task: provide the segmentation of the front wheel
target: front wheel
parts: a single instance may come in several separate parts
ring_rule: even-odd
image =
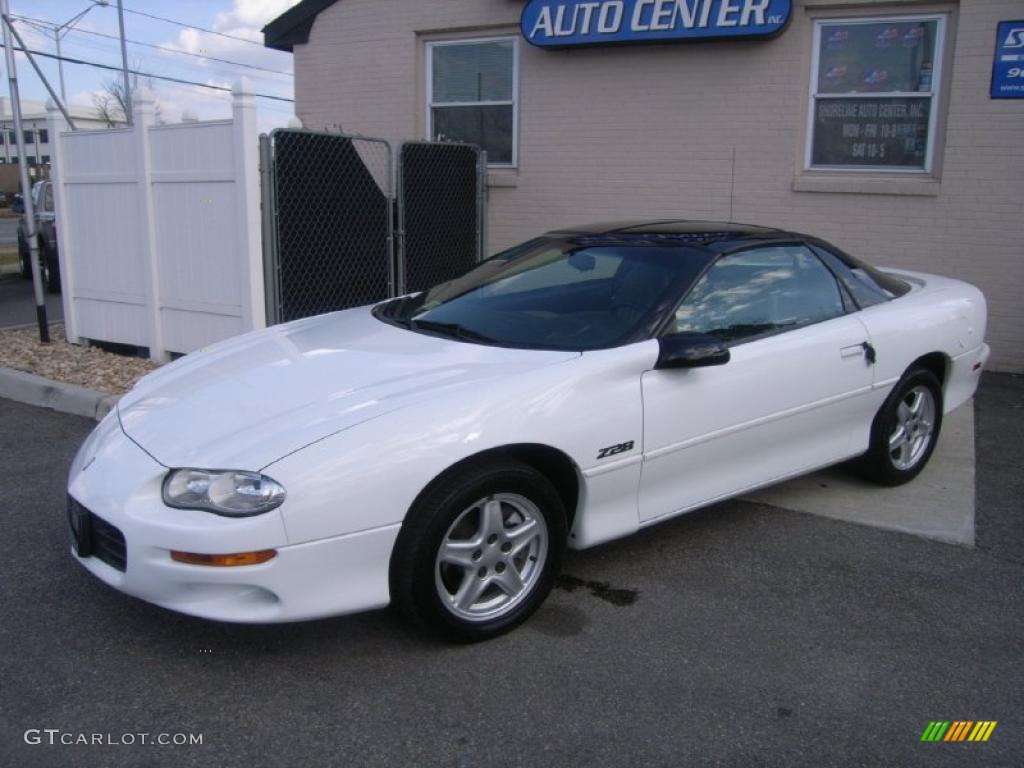
[[[860,462],[861,471],[868,479],[883,485],[894,486],[909,482],[921,472],[932,455],[941,429],[943,405],[941,385],[933,373],[923,368],[911,368],[897,384],[878,412],[872,425],[871,446]]]
[[[391,589],[393,605],[416,623],[430,627],[457,641],[470,642],[488,639],[521,624],[541,605],[553,586],[566,542],[566,513],[560,497],[548,479],[528,465],[513,460],[497,460],[470,465],[434,483],[414,505],[400,533],[392,559]]]

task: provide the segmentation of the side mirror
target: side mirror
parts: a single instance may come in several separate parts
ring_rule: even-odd
[[[655,367],[657,369],[690,368],[723,365],[731,359],[728,347],[718,338],[706,334],[686,332],[659,337],[660,352]]]

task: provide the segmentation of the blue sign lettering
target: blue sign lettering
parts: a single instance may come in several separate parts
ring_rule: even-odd
[[[996,45],[991,86],[991,98],[1024,98],[1024,21],[1005,21],[998,24]]]
[[[792,0],[530,0],[524,8],[521,18],[521,31],[527,41],[540,47],[554,47],[685,40],[729,39],[768,37],[780,33],[789,22],[792,12]]]

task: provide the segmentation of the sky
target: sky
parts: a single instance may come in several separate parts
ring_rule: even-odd
[[[129,66],[136,70],[213,85],[230,87],[241,75],[248,77],[254,92],[293,99],[292,54],[263,48],[261,28],[299,0],[123,0]],[[121,67],[116,0],[103,7],[90,0],[8,0],[16,27],[30,49],[55,53],[54,35],[28,23],[23,17],[62,25],[87,7],[92,9],[60,39],[63,56]],[[165,122],[180,122],[183,112],[190,112],[201,120],[230,118],[231,102],[229,93],[152,79],[139,78],[153,92]],[[67,100],[75,106],[91,106],[93,97],[116,72],[65,62],[64,71]],[[260,131],[287,124],[293,113],[292,103],[257,98]],[[21,98],[46,102],[48,93],[23,54],[16,55]],[[59,92],[57,60],[35,57],[53,87]],[[137,12],[158,16],[222,33],[218,35],[144,16]],[[186,54],[191,53],[237,62],[229,64]],[[3,72],[2,95],[7,96],[6,76]],[[146,43],[173,50],[161,50],[137,44]],[[245,68],[243,64],[264,69]]]

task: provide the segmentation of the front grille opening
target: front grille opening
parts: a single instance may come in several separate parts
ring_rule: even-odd
[[[72,534],[76,541],[76,549],[82,557],[93,557],[122,572],[126,571],[126,540],[120,529],[88,510],[73,498],[68,496],[68,512],[72,530]]]

